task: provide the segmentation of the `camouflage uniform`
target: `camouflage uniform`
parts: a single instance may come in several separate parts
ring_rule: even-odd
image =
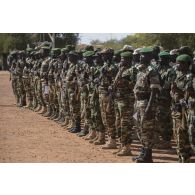
[[[155,129],[156,103],[156,98],[155,100],[151,107],[148,118],[145,117],[145,111],[147,107],[151,94],[151,89],[155,89],[159,90],[161,89],[160,82],[160,77],[158,73],[150,66],[148,66],[140,64],[139,68],[138,66],[138,71],[136,83],[134,88],[134,92],[136,100],[135,107],[135,111],[134,118],[136,119],[138,127],[138,135],[140,139],[141,143],[143,147],[141,150],[140,156],[137,158],[133,158],[138,162],[151,162],[152,160],[152,148],[154,143],[153,138],[154,133]]]
[[[177,146],[177,148],[176,148],[180,163],[181,162],[188,162],[191,155],[191,149],[189,141],[188,132],[187,115],[186,111],[187,109],[187,105],[185,99],[185,92],[189,83],[191,82],[191,73],[185,74],[179,71],[176,71],[176,76],[175,83],[177,87],[178,91],[172,90],[171,89],[171,94],[173,102],[172,109],[173,129],[173,133]],[[193,107],[191,107],[189,114],[191,115],[191,110],[193,110]],[[191,100],[192,103],[194,99],[189,99],[189,104]]]
[[[115,124],[118,125],[116,129],[120,129],[120,137],[121,149],[125,147],[125,148],[129,148],[124,151],[130,150],[129,145],[131,144],[132,140],[133,117],[134,105],[134,97],[133,88],[135,83],[136,75],[136,69],[133,67],[130,68],[127,66],[123,67],[120,67],[115,79],[114,83],[115,93],[115,113],[119,113],[117,115],[119,120],[119,124]],[[129,155],[129,152],[119,152],[118,155],[124,155],[128,153]]]
[[[114,101],[112,96],[111,85],[112,87],[113,78],[115,77],[117,68],[112,64],[106,63],[104,63],[103,67],[100,68],[100,83],[98,88],[99,96],[100,109],[103,123],[104,126],[106,131],[108,132],[109,139],[115,140],[116,138],[115,118]]]
[[[158,130],[158,132],[162,137],[162,138],[165,142],[170,143],[172,135],[172,129],[171,110],[171,97],[170,95],[171,85],[173,82],[175,78],[175,72],[172,67],[168,66],[159,67],[161,66],[158,67],[158,71],[161,77],[161,82],[162,90],[161,90],[159,95],[157,109],[156,113],[156,117],[157,123],[156,121],[157,127],[154,129]]]
[[[71,63],[67,72],[66,77],[66,85],[68,93],[69,104],[70,108],[70,112],[72,124],[72,128],[69,130],[74,130],[75,128],[80,129],[80,102],[78,94],[78,88],[76,71],[77,67],[77,64],[75,64]]]
[[[32,96],[32,91],[30,78],[31,64],[30,60],[28,57],[26,60],[26,65],[23,70],[23,77],[22,75],[24,87],[26,94],[27,99],[28,101],[28,105],[27,107],[31,108],[32,106],[33,97]]]
[[[24,60],[20,59],[17,61],[16,70],[16,77],[17,81],[16,79],[17,82],[16,87],[19,100],[19,105],[20,107],[25,106],[26,106],[26,94],[24,88],[22,76],[23,75],[23,71],[25,64]]]

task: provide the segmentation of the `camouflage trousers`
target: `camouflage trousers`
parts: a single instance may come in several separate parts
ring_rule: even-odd
[[[57,98],[55,83],[54,82],[50,82],[48,83],[49,89],[49,102],[50,106],[55,107],[56,108],[58,104],[58,96]]]
[[[90,128],[92,126],[91,121],[91,116],[90,118],[91,114],[89,104],[89,98],[88,93],[83,93],[82,91],[80,96],[81,112],[81,121],[82,119],[84,123],[84,127],[86,127]]]
[[[187,122],[187,118],[184,117],[182,120],[182,113],[177,111],[172,111],[173,127],[173,131],[174,139],[176,143],[176,150],[179,157],[179,158],[183,158],[185,159],[190,157],[191,155],[191,147],[189,142],[188,129]]]
[[[109,112],[107,109],[107,107],[109,102],[108,91],[104,89],[100,88],[99,89],[99,101],[101,114],[102,120],[104,126],[106,131],[107,131],[109,136],[113,139],[117,138],[116,137],[115,118],[114,101],[114,100],[110,102],[109,108]]]
[[[40,105],[45,106],[45,103],[43,97],[42,87],[42,83],[41,79],[37,78],[39,79],[36,79],[35,84],[35,94],[37,98],[37,101]]]
[[[18,77],[20,78],[17,78],[16,90],[17,90],[17,98],[19,99],[19,103],[23,105],[26,105],[26,95],[24,87],[22,78]]]
[[[120,140],[121,144],[126,145],[126,144],[130,144],[132,142],[132,138],[133,130],[132,131],[133,125],[133,120],[134,102],[134,98],[130,97],[130,95],[128,94],[124,94],[123,97],[116,98],[115,101],[115,105],[116,121],[115,125],[119,132]]]
[[[172,125],[171,112],[171,108],[170,101],[168,100],[166,101],[160,101],[157,106],[156,113],[156,123],[157,127],[154,129],[157,131],[157,135],[161,135],[162,139],[165,141],[171,141],[172,133]]]
[[[44,80],[42,80],[42,94],[43,100],[46,106],[47,105],[49,104],[49,87],[46,81]]]
[[[61,96],[62,108],[62,112],[64,116],[70,118],[70,113],[69,102],[68,95],[68,91],[64,89],[62,89],[61,92]]]
[[[89,95],[90,112],[91,116],[90,115],[91,123],[91,129],[95,131],[101,132],[105,132],[105,130],[102,120],[100,109],[99,98],[98,94],[95,94],[93,93]]]
[[[11,82],[12,86],[12,89],[15,96],[17,96],[17,79],[16,78],[12,78]]]
[[[148,102],[147,100],[142,100],[140,101],[136,101],[136,108],[134,116],[135,119],[136,117],[137,130],[138,136],[140,140],[143,147],[152,148],[154,143],[154,139],[155,125],[155,116],[156,112],[155,105],[153,105],[149,114],[148,118],[146,118],[145,114],[145,110],[147,106]]]
[[[75,126],[79,123],[80,123],[80,99],[77,99],[75,92],[75,90],[71,88],[69,89],[68,90],[68,95],[70,110],[70,117],[72,121],[74,127]]]
[[[30,80],[29,78],[23,78],[23,83],[26,95],[27,98],[29,102],[33,100],[32,94],[32,90]]]

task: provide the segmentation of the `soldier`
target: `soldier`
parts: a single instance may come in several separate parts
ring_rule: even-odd
[[[78,80],[80,89],[80,93],[81,111],[81,121],[83,118],[84,124],[84,126],[82,130],[78,135],[82,137],[88,134],[88,130],[93,131],[90,129],[91,125],[91,120],[90,116],[91,116],[90,110],[89,99],[89,77],[91,69],[94,65],[93,63],[93,59],[94,51],[87,51],[83,53],[83,58],[84,64],[83,62],[82,66],[77,74],[78,76]]]
[[[17,90],[19,101],[19,105],[17,106],[21,107],[26,106],[26,94],[24,89],[23,78],[22,80],[24,65],[25,67],[25,52],[23,51],[19,51],[18,54],[18,59],[16,65],[16,70],[17,86]]]
[[[61,60],[63,61],[63,65],[61,74],[62,84],[61,95],[62,93],[62,114],[64,117],[64,121],[61,125],[64,127],[65,127],[69,124],[70,118],[70,112],[68,96],[68,92],[66,84],[66,75],[69,67],[68,58],[67,59],[68,52],[70,52],[67,48],[63,48],[62,51]]]
[[[91,115],[91,127],[92,133],[90,139],[92,139],[88,142],[96,144],[100,145],[99,144],[99,137],[101,137],[101,134],[105,134],[105,128],[103,124],[100,110],[99,97],[98,89],[99,83],[99,79],[100,73],[99,75],[99,70],[103,65],[103,61],[99,52],[96,52],[93,57],[94,65],[94,67],[92,67],[90,73],[89,92],[89,100]],[[93,131],[95,136],[93,138]]]
[[[19,106],[19,96],[17,90],[17,82],[16,69],[17,53],[16,51],[12,51],[10,54],[10,60],[9,62],[10,66],[9,64],[10,68],[10,78],[12,85],[12,89],[15,96],[17,106]]]
[[[140,49],[142,48],[138,48],[134,50],[133,55],[133,66],[137,67],[136,66],[140,63]]]
[[[120,130],[120,141],[121,145],[119,150],[120,151],[116,152],[117,156],[127,156],[132,155],[131,152],[130,145],[132,141],[133,116],[134,97],[133,90],[136,78],[136,70],[132,65],[133,54],[131,52],[127,51],[122,53],[121,54],[121,61],[119,66],[119,70],[115,78],[113,85],[114,89],[115,105],[116,105],[115,110],[116,115],[119,120],[119,124],[118,122],[116,129]]]
[[[31,109],[33,105],[32,102],[33,101],[32,92],[30,76],[31,68],[32,68],[31,65],[32,67],[31,61],[29,57],[29,53],[34,50],[31,48],[29,48],[26,50],[27,52],[28,57],[27,55],[25,66],[23,70],[23,75],[22,77],[25,91],[28,102],[28,103],[26,107],[30,109]]]
[[[66,75],[66,84],[68,92],[68,96],[70,109],[71,119],[71,128],[68,130],[72,132],[72,133],[76,133],[80,132],[81,129],[80,124],[80,102],[78,90],[79,90],[77,80],[77,73],[78,63],[77,65],[78,56],[76,52],[75,51],[71,51],[68,55],[68,60],[70,64],[69,68]]]
[[[187,103],[189,103],[189,121],[192,126],[194,123],[194,117],[193,119],[194,113],[194,79],[192,74],[190,70],[190,67],[192,60],[190,56],[186,54],[183,54],[178,56],[176,60],[178,63],[175,82],[173,84],[171,90],[171,95],[173,102],[172,108],[173,130],[174,138],[176,142],[177,146],[176,150],[179,158],[179,162],[183,163],[190,162],[191,153],[191,149],[189,141],[188,129],[187,118]]]
[[[152,162],[153,135],[154,135],[155,122],[156,108],[155,110],[156,97],[159,92],[161,88],[160,83],[160,75],[155,71],[153,67],[151,67],[151,62],[153,49],[151,48],[142,48],[140,51],[141,56],[140,57],[140,65],[136,68],[138,68],[138,71],[136,83],[134,88],[134,92],[136,101],[136,111],[134,115],[135,120],[136,119],[138,126],[138,133],[142,146],[140,153],[141,154],[137,157],[133,158],[134,161],[138,163],[143,163]]]
[[[162,51],[159,55],[159,60],[158,64],[157,69],[161,77],[161,83],[162,89],[160,92],[158,99],[158,102],[156,116],[157,123],[156,121],[157,126],[154,130],[158,130],[157,135],[161,135],[162,137],[162,141],[159,140],[159,136],[157,139],[156,147],[160,149],[161,148],[171,148],[172,127],[171,112],[171,97],[170,95],[171,85],[175,79],[176,75],[174,69],[169,65],[170,59],[170,55],[168,52]]]
[[[104,62],[104,64],[100,69],[100,79],[99,77],[100,83],[98,89],[99,93],[99,97],[100,107],[102,119],[105,129],[108,133],[108,142],[101,148],[106,149],[110,149],[117,148],[116,141],[115,117],[114,106],[114,102],[112,88],[113,81],[116,75],[117,71],[117,67],[113,65],[112,60],[113,54],[113,50],[109,48],[107,48],[103,50],[102,49],[101,54],[102,58]],[[105,143],[105,135],[103,132],[99,134],[99,138],[96,142],[97,145],[101,145]]]

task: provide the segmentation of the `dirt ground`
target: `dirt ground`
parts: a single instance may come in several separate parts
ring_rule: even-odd
[[[128,163],[132,162],[131,157],[118,157],[112,153],[116,150],[102,150],[100,146],[96,146],[81,138],[74,134],[69,133],[65,128],[62,128],[59,124],[45,118],[39,114],[30,110],[23,108],[16,108],[15,101],[12,91],[8,72],[1,71],[0,74],[0,162],[19,163],[28,163],[32,162],[41,163],[45,162],[60,163],[101,163]],[[177,162],[177,157],[175,153],[175,149],[170,150],[154,150],[154,162]],[[133,155],[137,155],[140,147],[139,143],[134,141],[132,145],[132,151]],[[195,162],[195,158],[193,158],[193,162]]]

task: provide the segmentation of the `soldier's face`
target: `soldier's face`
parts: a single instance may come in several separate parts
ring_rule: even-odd
[[[94,59],[93,60],[95,65],[98,65],[102,63],[102,61],[101,57],[94,57]]]
[[[159,61],[161,66],[164,66],[169,65],[170,60],[168,59],[170,58],[166,58],[160,57]]]
[[[149,52],[148,54],[141,54],[140,57],[140,63],[146,64],[150,63],[152,56]]]
[[[183,62],[178,62],[177,67],[177,68],[179,71],[183,71],[189,68],[189,65],[187,63]]]
[[[137,54],[133,56],[133,58],[135,62],[139,62],[140,60],[140,54]]]
[[[131,64],[131,59],[129,58],[121,57],[121,61],[120,62],[122,66],[126,66],[130,64]]]

